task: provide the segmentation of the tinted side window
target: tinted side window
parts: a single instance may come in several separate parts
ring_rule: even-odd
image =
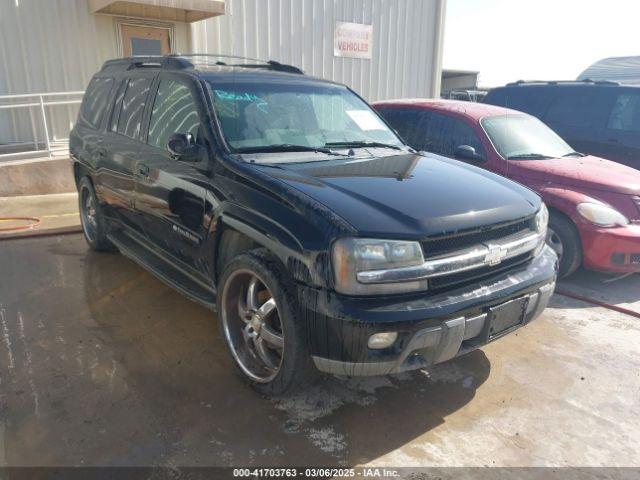
[[[137,139],[139,135],[141,122],[145,103],[152,81],[150,78],[133,78],[129,80],[123,100],[117,126],[117,132],[131,138]]]
[[[576,127],[583,127],[596,126],[603,111],[606,107],[604,103],[604,97],[594,90],[581,88],[580,90],[558,91],[547,112],[545,117],[545,121],[554,125]],[[603,120],[600,125],[604,124]]]
[[[485,158],[483,145],[473,129],[473,128],[463,121],[455,118],[455,124],[453,134],[454,141],[453,152],[449,155],[453,156],[457,147],[464,145],[470,146],[474,148],[479,157]]]
[[[110,120],[109,126],[109,130],[113,132],[117,131],[118,120],[122,106],[122,103],[128,80],[124,79],[119,81],[117,87],[115,98]]]
[[[429,143],[425,145],[424,150],[439,154],[445,156],[454,157],[455,151],[458,146],[465,145],[473,147],[479,155],[484,157],[482,144],[472,128],[463,121],[450,116],[432,112],[431,118],[427,128],[426,136]]]
[[[106,109],[109,96],[114,80],[111,78],[94,78],[90,83],[84,95],[81,107],[79,113],[79,117],[80,121],[96,128],[100,126]]]
[[[628,93],[618,95],[616,102],[611,112],[608,122],[608,128],[614,130],[640,132],[640,95]]]
[[[495,105],[517,110],[537,116],[541,116],[546,108],[551,92],[549,89],[527,86],[522,86],[518,87],[497,89],[490,92],[487,96],[484,102]]]
[[[191,133],[197,142],[200,123],[195,102],[188,87],[182,83],[172,80],[162,80],[159,85],[154,102],[150,123],[148,137],[148,144],[165,150],[170,136],[176,133]]]
[[[425,144],[425,130],[430,112],[423,111],[418,109],[406,108],[383,108],[378,111],[385,119],[400,135],[410,146],[418,150],[422,150]]]

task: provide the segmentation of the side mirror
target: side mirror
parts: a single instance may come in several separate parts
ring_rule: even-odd
[[[455,158],[470,161],[478,162],[483,161],[483,157],[476,152],[475,148],[468,145],[459,145],[455,150],[454,154]]]
[[[206,150],[200,145],[196,144],[192,134],[188,133],[175,133],[168,140],[167,148],[173,158],[180,161],[187,162],[200,162],[205,158]]]

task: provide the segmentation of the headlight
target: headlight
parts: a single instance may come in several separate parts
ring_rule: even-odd
[[[584,218],[594,224],[601,226],[613,226],[617,225],[621,226],[625,226],[629,224],[629,220],[622,214],[613,208],[603,204],[591,203],[582,203],[577,206],[578,213]]]
[[[400,268],[422,265],[424,261],[421,247],[419,242],[353,238],[344,238],[336,241],[333,246],[332,257],[336,290],[341,293],[355,295],[388,294],[425,290],[429,287],[427,280],[389,283],[360,283],[356,277],[359,272]]]
[[[549,217],[549,213],[547,208],[545,204],[541,202],[541,206],[535,218],[535,226],[538,233],[546,233],[548,225]]]

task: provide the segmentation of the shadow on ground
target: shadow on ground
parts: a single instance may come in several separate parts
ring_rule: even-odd
[[[0,405],[5,415],[6,465],[350,465],[368,462],[403,446],[444,422],[447,416],[468,404],[489,375],[491,365],[481,350],[432,369],[390,377],[356,378],[325,377],[303,392],[282,399],[261,398],[233,374],[233,367],[218,332],[215,315],[181,296],[120,255],[88,252],[80,235],[61,238],[6,242],[8,263],[3,265],[7,282],[1,287],[3,346],[10,362],[0,370],[3,393]]]

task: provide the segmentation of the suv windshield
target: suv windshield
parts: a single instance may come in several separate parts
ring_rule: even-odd
[[[314,151],[326,153],[328,148],[335,149],[367,146],[397,148],[404,145],[398,138],[380,119],[369,106],[345,87],[313,83],[294,83],[290,81],[279,83],[259,83],[243,82],[223,83],[208,81],[210,92],[223,134],[229,146],[236,152],[253,152],[295,151],[297,147],[302,151]]]
[[[504,159],[523,160],[531,159],[535,160],[547,158],[559,158],[574,153],[572,148],[554,132],[538,119],[527,115],[505,115],[485,118],[481,120],[481,124],[498,152]]]

